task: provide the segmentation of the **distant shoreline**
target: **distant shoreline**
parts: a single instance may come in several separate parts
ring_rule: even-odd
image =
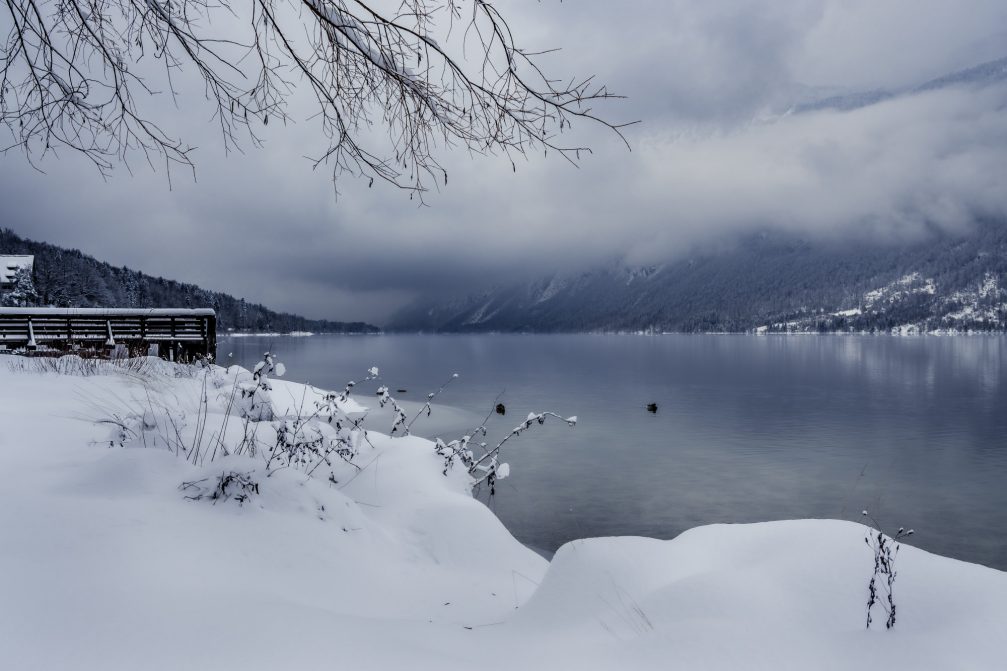
[[[295,331],[287,332],[231,332],[225,331],[218,334],[218,338],[224,338],[229,337],[234,338],[257,337],[312,337],[318,335],[350,335],[354,336],[363,335],[378,335],[382,332],[350,331],[330,332]]]
[[[1003,330],[991,331],[873,331],[764,331],[750,330],[748,331],[665,331],[657,332],[635,331],[385,331],[365,335],[430,335],[453,336],[491,335],[599,335],[655,337],[675,335],[702,336],[712,335],[725,336],[753,336],[757,337],[776,336],[872,336],[911,337],[930,336],[935,337],[972,336],[1006,336],[1007,332]]]

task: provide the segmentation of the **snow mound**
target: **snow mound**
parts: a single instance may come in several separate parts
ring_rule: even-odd
[[[224,391],[248,371],[215,369],[190,377],[169,366],[154,374],[41,375],[9,364],[12,358],[0,356],[0,570],[0,667],[15,669],[258,669],[301,668],[482,670],[529,669],[850,669],[1003,669],[1002,634],[1007,618],[1007,573],[937,556],[903,545],[897,559],[895,630],[863,627],[872,559],[861,524],[825,520],[697,527],[668,542],[637,537],[579,540],[561,547],[551,564],[517,542],[487,507],[472,497],[465,469],[443,470],[432,443],[417,437],[391,438],[372,431],[351,464],[339,461],[321,478],[295,468],[266,468],[268,454],[234,454],[195,465],[153,438],[173,416],[184,433],[202,425],[207,433],[229,420],[225,438],[237,427]],[[280,408],[317,390],[273,379],[272,402]],[[94,421],[116,411],[135,431],[120,443],[113,439],[119,426]],[[242,486],[219,498],[207,495],[231,473]],[[138,398],[163,411],[129,415]]]
[[[578,540],[564,545],[557,553],[538,591],[513,619],[514,626],[530,633],[548,627],[592,641],[594,668],[688,668],[719,669],[996,669],[1002,662],[988,642],[1000,638],[1007,616],[1007,573],[937,556],[903,544],[896,561],[898,576],[894,589],[898,616],[895,630],[865,629],[865,605],[872,558],[864,543],[865,527],[855,523],[830,520],[799,520],[756,524],[703,526],[686,532],[670,542],[636,537]]]

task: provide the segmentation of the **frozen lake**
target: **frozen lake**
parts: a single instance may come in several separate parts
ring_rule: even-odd
[[[668,335],[659,337],[587,335],[385,335],[221,338],[217,360],[251,367],[267,347],[287,366],[287,378],[337,390],[373,365],[381,368],[382,380],[401,400],[420,401],[456,372],[460,375],[437,400],[470,412],[445,414],[448,423],[418,420],[413,428],[417,434],[449,440],[476,426],[502,391],[506,417],[492,416],[488,441],[493,445],[530,412],[547,410],[580,417],[576,429],[558,423],[537,427],[507,444],[502,460],[511,464],[511,477],[498,485],[497,496],[487,502],[521,541],[548,552],[572,538],[609,535],[643,535],[667,539],[694,525],[813,517],[857,519],[866,507],[887,527],[915,527],[914,545],[946,555],[1007,570],[1007,337],[769,336]],[[358,400],[375,407],[374,382],[357,386]],[[645,411],[648,403],[659,404],[656,414]]]

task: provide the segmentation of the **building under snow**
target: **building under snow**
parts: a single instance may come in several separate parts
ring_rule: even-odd
[[[0,290],[10,288],[17,270],[22,267],[27,268],[29,272],[33,272],[34,258],[32,255],[0,255]]]

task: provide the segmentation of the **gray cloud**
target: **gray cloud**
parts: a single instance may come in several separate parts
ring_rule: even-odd
[[[779,227],[820,236],[858,236],[866,241],[902,239],[932,225],[961,229],[976,215],[1007,216],[1007,114],[1007,85],[950,89],[903,97],[854,111],[784,114],[795,101],[812,96],[882,87],[905,87],[997,56],[1007,34],[1007,5],[997,2],[731,2],[514,3],[514,27],[533,47],[564,46],[547,64],[558,72],[593,72],[629,100],[605,108],[611,118],[644,120],[629,132],[633,153],[599,129],[574,129],[596,149],[577,170],[554,158],[530,157],[513,172],[509,160],[443,153],[451,184],[420,207],[397,192],[344,179],[336,201],[327,171],[313,171],[303,157],[318,146],[312,122],[263,129],[266,147],[226,157],[203,109],[161,111],[168,124],[199,147],[197,183],[175,173],[170,192],[164,176],[139,165],[104,182],[76,156],[46,161],[41,176],[13,153],[0,161],[0,223],[28,236],[82,249],[108,261],[230,292],[310,316],[378,320],[419,292],[453,292],[519,275],[616,259],[648,263],[686,252],[694,245],[760,227]]]

